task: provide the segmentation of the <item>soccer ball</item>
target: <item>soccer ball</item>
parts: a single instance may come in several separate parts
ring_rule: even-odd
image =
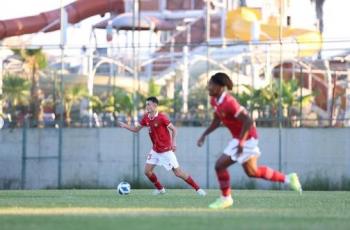
[[[124,182],[120,182],[117,187],[118,194],[123,195],[128,195],[130,193],[131,189],[131,187],[129,183],[122,181]]]

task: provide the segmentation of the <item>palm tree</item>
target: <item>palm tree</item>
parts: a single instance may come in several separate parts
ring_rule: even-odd
[[[158,97],[159,101],[159,110],[163,112],[169,113],[173,110],[172,105],[174,102],[174,100],[173,99],[165,98],[159,98],[161,93],[161,86],[157,84],[153,78],[152,77],[148,83],[148,96],[153,96]],[[139,96],[137,97],[141,99],[138,101],[142,101],[141,98],[143,98]]]
[[[245,84],[246,91],[236,96],[242,105],[247,107],[249,111],[253,112],[257,111],[259,120],[265,120],[266,118],[276,120],[278,115],[277,113],[279,105],[279,86],[278,82],[273,81],[272,83],[260,89],[255,89],[251,86]],[[291,117],[291,113],[294,109],[294,111],[298,111],[302,106],[306,106],[310,104],[314,97],[312,94],[300,95],[298,93],[300,88],[297,80],[282,81],[282,86],[281,103],[283,112],[282,114],[284,119],[287,118],[287,120]],[[269,121],[268,124],[272,124]]]
[[[17,76],[15,76],[7,75],[3,80],[3,95],[4,99],[8,102],[11,116],[12,123],[14,124],[14,123],[16,119],[16,107],[20,105],[28,105],[29,99],[30,82],[24,79]]]
[[[151,78],[148,83],[148,95],[150,96],[154,96],[156,97],[160,95],[161,87],[154,82],[156,81],[152,78]]]
[[[107,97],[106,101],[101,100],[101,98],[98,98],[100,97],[94,95],[94,96],[89,97],[89,100],[91,104],[93,111],[99,113],[100,113],[105,111],[106,104],[105,106],[107,100],[109,99]]]
[[[45,54],[43,53],[41,48],[38,49],[13,49],[14,53],[20,56],[24,62],[26,71],[30,73],[32,83],[30,92],[31,96],[30,110],[32,114],[32,124],[36,124],[34,123],[37,122],[37,127],[43,127],[43,108],[42,103],[44,96],[40,89],[39,80],[39,70],[44,69],[47,65],[47,59]]]
[[[133,98],[131,94],[126,92],[121,89],[115,89],[113,93],[113,98],[110,98],[110,103],[113,104],[114,107],[114,111],[121,113],[124,113],[128,116],[132,116],[133,108],[134,106],[134,102]]]
[[[75,85],[65,89],[64,96],[64,104],[66,115],[66,123],[68,127],[70,126],[71,122],[71,112],[73,105],[82,100],[83,98],[88,96],[88,91],[86,86],[84,85]]]
[[[101,98],[95,95],[88,98],[91,104],[93,111],[99,114],[103,113],[102,114],[102,124],[103,126],[107,124],[108,126],[112,126],[114,125],[114,121],[116,118],[115,113],[114,115],[115,110],[114,101],[115,101],[113,95],[108,95],[107,97],[103,97]],[[112,117],[113,118],[109,118],[111,117],[106,115],[110,114]]]
[[[206,116],[206,110],[205,110],[207,102],[208,95],[207,92],[200,87],[197,87],[192,89],[189,93],[188,98],[189,114],[188,114],[191,121],[190,125],[199,125],[204,122],[205,122]],[[181,107],[180,103],[178,103],[173,106],[178,106],[179,111]],[[173,104],[177,102],[173,100]]]
[[[277,97],[278,100],[278,95],[276,95],[274,90],[268,85],[262,88],[258,89],[253,88],[251,85],[243,85],[245,89],[241,94],[235,95],[239,102],[244,106],[251,112],[255,111],[257,112],[259,117],[263,117],[268,116],[272,114],[275,114],[276,112],[273,105],[278,105],[274,102]],[[266,110],[270,110],[269,111],[270,114],[266,115]]]

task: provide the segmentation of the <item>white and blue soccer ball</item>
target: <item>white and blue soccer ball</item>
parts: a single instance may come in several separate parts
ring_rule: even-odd
[[[131,189],[131,187],[129,183],[124,181],[122,182],[120,182],[117,187],[117,190],[118,194],[123,195],[128,195],[130,193]]]

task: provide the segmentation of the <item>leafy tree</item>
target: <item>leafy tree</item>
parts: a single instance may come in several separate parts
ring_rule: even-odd
[[[83,98],[88,96],[88,91],[86,86],[84,85],[73,85],[73,86],[66,88],[64,94],[64,101],[66,116],[66,122],[67,126],[70,126],[71,122],[71,112],[73,105],[81,101]]]
[[[105,103],[102,99],[97,96],[94,95],[94,96],[89,97],[89,98],[93,111],[99,113],[104,112],[105,104]]]
[[[108,107],[112,107],[113,106],[115,112],[121,113],[125,113],[128,116],[132,116],[133,109],[134,103],[133,96],[132,94],[125,91],[122,89],[118,88],[113,91],[112,97],[109,98],[107,102],[108,102]]]
[[[290,80],[288,81],[283,81],[282,84],[281,104],[282,108],[282,113],[284,117],[290,117],[292,109],[297,110],[298,110],[302,104],[304,106],[309,105],[314,98],[314,94],[299,95],[300,89],[299,85],[297,80]],[[278,111],[279,95],[279,86],[278,82],[274,81],[272,84],[272,88],[273,96],[271,99],[272,104],[272,108],[274,108],[274,111]]]
[[[44,97],[43,93],[40,89],[39,80],[39,70],[46,68],[47,64],[47,59],[45,54],[43,53],[41,48],[37,49],[13,49],[14,53],[20,56],[20,57],[24,62],[24,69],[30,74],[31,78],[31,92],[30,90],[31,97],[30,110],[32,114],[32,124],[35,125],[35,121],[38,122],[37,125],[39,127],[43,127],[43,110],[42,101]]]
[[[3,80],[3,95],[4,99],[8,102],[9,107],[9,111],[11,115],[11,118],[13,122],[16,120],[16,107],[20,105],[28,105],[29,99],[30,82],[20,77],[16,76],[7,75]]]
[[[258,113],[258,119],[271,119],[275,120],[278,118],[279,96],[280,93],[279,88],[279,84],[277,81],[273,81],[272,83],[264,87],[259,89],[255,89],[249,85],[244,85],[246,90],[242,94],[235,95],[242,105],[246,107],[249,111]],[[288,118],[292,115],[292,111],[298,111],[301,106],[306,106],[310,104],[314,97],[312,94],[303,95],[299,95],[299,90],[300,88],[298,82],[295,80],[291,80],[282,82],[281,98],[282,114],[284,119]]]
[[[152,78],[151,78],[148,84],[148,94],[149,96],[153,96],[157,97],[159,96],[161,91],[161,87],[155,83],[154,79]]]
[[[276,91],[269,85],[259,89],[254,88],[250,85],[243,85],[245,90],[241,94],[235,95],[239,102],[248,109],[252,113],[257,113],[259,118],[267,118],[276,117],[278,105],[278,95]]]
[[[148,88],[148,93],[147,97],[150,96],[154,96],[158,98],[159,100],[159,107],[158,107],[160,111],[164,112],[169,114],[169,113],[173,112],[174,108],[174,99],[162,97],[161,94],[161,86],[155,83],[154,79],[153,78],[149,81]],[[139,94],[140,101],[139,108],[141,108],[144,106],[143,103],[145,98],[140,95]]]

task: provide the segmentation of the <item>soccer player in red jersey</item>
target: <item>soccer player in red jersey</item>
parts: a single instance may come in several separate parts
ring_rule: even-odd
[[[133,127],[121,122],[117,122],[119,126],[127,129],[133,132],[139,132],[143,127],[147,127],[153,146],[147,157],[144,173],[154,185],[156,189],[153,194],[157,195],[166,193],[164,187],[159,181],[153,171],[157,165],[162,166],[169,171],[171,169],[176,176],[182,179],[194,189],[200,196],[205,196],[206,194],[188,174],[180,168],[174,151],[176,150],[176,129],[172,123],[169,120],[165,114],[158,112],[157,108],[158,104],[158,99],[155,97],[150,97],[146,99],[146,112],[141,121],[140,124]]]
[[[211,100],[210,102],[215,111],[213,119],[209,127],[204,132],[198,140],[196,145],[202,146],[206,137],[223,123],[228,128],[231,133],[233,138],[229,143],[223,153],[216,162],[215,168],[221,191],[221,197],[208,206],[209,208],[218,209],[230,207],[233,203],[230,185],[230,176],[227,168],[236,162],[241,163],[246,174],[250,177],[259,178],[275,182],[286,183],[292,189],[301,193],[302,189],[298,177],[296,173],[292,173],[287,175],[263,165],[258,166],[257,161],[261,153],[258,146],[258,134],[253,120],[249,115],[246,109],[240,105],[235,98],[225,91],[226,86],[228,90],[232,90],[233,83],[229,77],[224,73],[217,73],[211,77],[207,87]]]

